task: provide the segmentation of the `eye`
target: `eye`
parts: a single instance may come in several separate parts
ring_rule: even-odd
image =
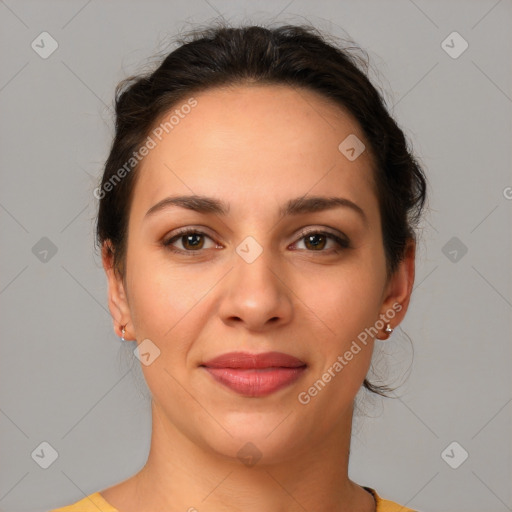
[[[175,252],[182,253],[190,253],[199,252],[203,249],[206,249],[205,244],[205,238],[206,238],[213,242],[213,248],[218,247],[217,245],[209,236],[202,232],[195,229],[186,228],[182,230],[166,241],[162,242],[164,246]],[[181,248],[174,245],[177,241],[181,244]]]
[[[328,241],[334,242],[335,246],[330,248],[336,250],[337,248],[341,248],[345,249],[350,247],[349,241],[334,234],[326,231],[311,230],[309,231],[304,231],[300,233],[300,241],[304,240],[304,247],[311,252],[331,252],[327,250],[324,250]]]

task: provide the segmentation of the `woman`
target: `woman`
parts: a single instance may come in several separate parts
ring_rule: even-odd
[[[152,396],[152,434],[150,452],[145,466],[133,477],[57,511],[149,512],[162,511],[308,511],[357,512],[411,510],[381,497],[373,488],[358,485],[347,477],[354,399],[361,386],[381,395],[389,388],[372,385],[367,379],[375,339],[385,340],[406,315],[414,280],[416,229],[426,197],[426,180],[401,131],[352,54],[326,41],[315,29],[297,26],[228,28],[220,26],[201,31],[168,55],[151,75],[129,78],[117,87],[116,133],[100,186],[94,193],[100,199],[97,234],[109,287],[109,306],[117,334],[124,340],[135,340],[144,376]]]

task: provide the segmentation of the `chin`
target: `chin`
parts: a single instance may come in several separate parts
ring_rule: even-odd
[[[240,462],[249,467],[256,465],[273,465],[296,457],[308,440],[312,438],[298,428],[294,429],[293,422],[289,421],[292,415],[283,421],[287,414],[280,413],[278,420],[273,415],[271,420],[267,418],[251,418],[246,414],[243,420],[238,416],[238,422],[229,424],[221,423],[232,436],[222,431],[214,430],[221,435],[212,436],[207,434],[204,439],[211,449],[218,455],[236,462]],[[213,433],[210,429],[209,434]]]

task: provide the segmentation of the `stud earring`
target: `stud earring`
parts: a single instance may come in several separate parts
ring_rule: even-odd
[[[122,335],[121,339],[123,340],[121,341],[125,341],[125,326],[123,326],[121,331]]]
[[[394,329],[392,328],[391,327],[389,323],[388,323],[384,331],[386,333],[384,337],[378,339],[384,340],[387,340],[390,336]]]

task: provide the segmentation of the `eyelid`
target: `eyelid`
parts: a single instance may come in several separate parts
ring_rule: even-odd
[[[188,227],[179,228],[173,232],[168,236],[164,236],[161,243],[165,246],[172,246],[171,242],[189,234],[199,234],[211,239],[216,245],[220,245],[215,239],[215,238],[207,232],[208,228],[201,226],[186,226]],[[185,251],[189,253],[192,252],[200,252],[198,251]]]
[[[320,227],[304,228],[296,235],[295,234],[296,241],[292,243],[292,245],[298,242],[307,236],[311,234],[316,234],[325,236],[329,238],[335,242],[338,246],[338,248],[345,250],[352,247],[350,239],[343,233],[337,231],[333,231],[329,228]],[[306,251],[311,253],[317,252],[322,253],[329,254],[329,250],[324,251]]]
[[[326,234],[334,236],[343,240],[348,243],[349,239],[343,232],[324,227],[314,227],[310,228],[303,228],[294,236],[301,238],[310,234]]]

